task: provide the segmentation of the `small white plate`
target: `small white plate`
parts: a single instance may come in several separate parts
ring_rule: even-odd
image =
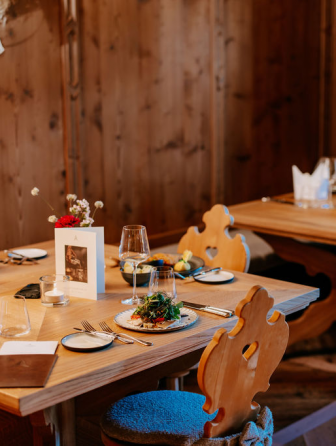
[[[113,338],[108,339],[104,339],[100,337],[96,336],[92,334],[84,333],[78,332],[80,333],[73,333],[66,336],[62,338],[61,343],[65,348],[72,351],[83,352],[90,352],[100,350],[105,348],[112,344]]]
[[[230,272],[226,271],[218,271],[216,272],[207,274],[203,276],[194,277],[195,281],[196,281],[207,284],[221,284],[229,282],[233,280],[234,278],[234,274]]]
[[[114,319],[115,323],[120,326],[127,329],[140,332],[158,333],[162,333],[180,330],[187,327],[192,325],[197,321],[198,317],[197,313],[190,309],[184,308],[182,314],[186,315],[185,317],[181,317],[179,324],[175,324],[164,328],[160,327],[156,328],[148,328],[138,327],[133,325],[129,321],[135,309],[134,308],[122,312],[116,315]]]
[[[7,254],[9,255],[7,256],[17,259],[19,259],[23,257],[21,256],[34,259],[39,259],[43,258],[47,256],[47,251],[40,249],[30,248],[32,249],[18,249],[14,250]],[[17,253],[19,255],[14,255]]]

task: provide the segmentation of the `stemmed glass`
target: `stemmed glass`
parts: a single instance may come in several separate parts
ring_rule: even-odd
[[[138,225],[129,225],[123,227],[120,245],[119,248],[119,258],[132,264],[133,268],[133,294],[132,298],[125,299],[121,301],[123,304],[132,305],[136,305],[141,303],[141,301],[138,297],[136,291],[136,270],[139,263],[145,261],[149,257],[150,253],[146,229],[144,226]]]

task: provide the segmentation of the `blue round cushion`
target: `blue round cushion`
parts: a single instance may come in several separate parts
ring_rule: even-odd
[[[211,415],[206,414],[202,409],[205,399],[203,395],[179,391],[168,391],[163,390],[144,393],[129,396],[113,404],[102,417],[101,426],[104,433],[108,436],[115,439],[136,444],[175,445],[182,445],[189,446],[203,436],[204,424],[215,417],[216,413]]]

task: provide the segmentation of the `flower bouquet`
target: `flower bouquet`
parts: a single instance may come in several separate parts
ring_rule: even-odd
[[[59,215],[46,199],[41,195],[39,189],[35,186],[31,191],[32,196],[39,196],[50,208],[55,214],[48,216],[48,221],[55,224],[55,228],[87,227],[91,227],[94,222],[94,218],[96,211],[104,205],[102,201],[96,201],[94,204],[95,208],[92,217],[90,217],[90,207],[89,202],[85,199],[79,200],[75,194],[69,194],[65,197],[69,203],[69,213],[63,216]]]

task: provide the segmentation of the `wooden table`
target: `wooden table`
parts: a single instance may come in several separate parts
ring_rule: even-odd
[[[329,245],[336,245],[336,209],[306,209],[290,204],[286,204],[272,201],[264,202],[258,200],[231,206],[229,209],[234,218],[234,227],[248,229],[258,233],[270,244],[278,255],[288,261],[303,264],[309,274],[314,275],[322,272],[328,276],[332,285],[331,292],[327,298],[314,304],[298,319],[290,323],[290,333],[289,344],[305,339],[317,336],[327,330],[336,319],[336,257],[334,253],[336,249],[327,249]],[[275,198],[294,201],[292,193]]]
[[[151,334],[141,333],[141,337],[154,343],[153,347],[144,347],[138,344],[126,345],[115,341],[110,348],[90,354],[71,352],[59,345],[57,352],[59,357],[46,386],[42,388],[30,388],[0,389],[0,407],[5,410],[22,416],[27,415],[37,424],[38,415],[43,415],[43,420],[53,420],[52,408],[59,404],[63,415],[67,420],[66,424],[55,423],[60,435],[59,444],[75,444],[71,420],[74,414],[75,400],[81,399],[80,407],[90,402],[91,406],[100,398],[116,399],[144,384],[173,372],[190,366],[198,361],[202,351],[218,328],[224,326],[229,329],[234,325],[236,318],[227,319],[211,314],[199,313],[199,320],[192,326],[184,330],[163,334]],[[102,319],[121,331],[123,330],[114,325],[113,318],[119,312],[129,308],[120,303],[121,299],[131,294],[132,288],[123,280],[118,268],[111,267],[110,256],[117,256],[117,247],[105,245],[106,269],[106,293],[99,296],[99,300],[95,301],[77,298],[71,298],[69,306],[61,308],[46,308],[37,300],[28,300],[27,304],[32,326],[30,334],[19,339],[26,340],[54,340],[61,341],[62,337],[72,332],[82,319],[88,319],[95,327]],[[313,288],[256,276],[236,272],[234,281],[224,285],[211,286],[191,281],[177,281],[177,291],[180,299],[203,303],[208,303],[225,308],[234,308],[252,286],[258,284],[264,286],[275,299],[275,308],[282,310],[286,315],[305,307],[318,298],[319,290]],[[39,261],[37,265],[27,263],[20,265],[0,264],[0,277],[1,295],[13,293],[27,283],[36,283],[41,275],[54,272],[54,242],[48,242],[33,245],[48,251],[48,257]],[[0,338],[0,345],[8,339]],[[99,389],[104,389],[98,396]],[[145,292],[145,288],[138,289]]]

